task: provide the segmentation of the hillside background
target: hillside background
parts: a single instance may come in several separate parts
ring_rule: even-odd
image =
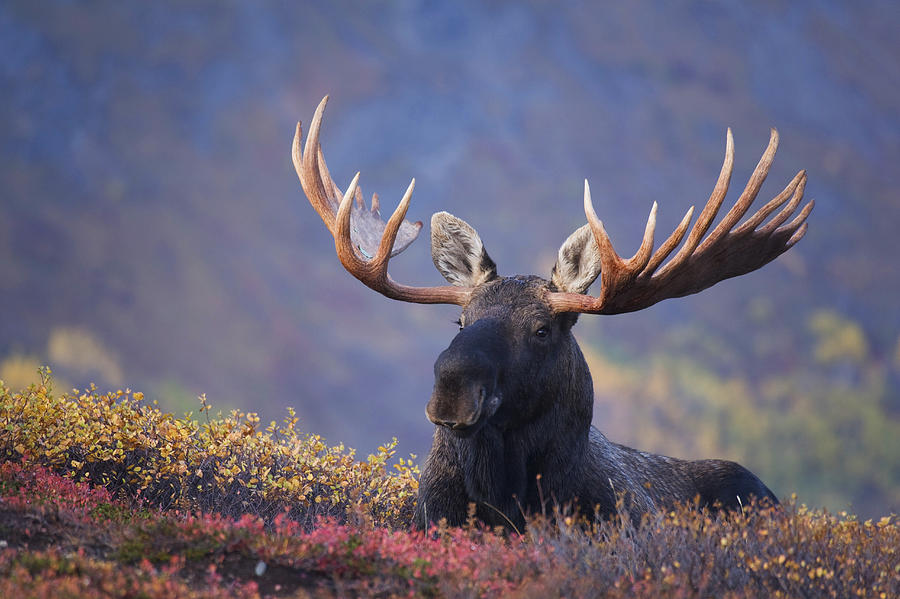
[[[549,273],[559,244],[582,222],[581,185],[589,177],[597,210],[623,254],[637,247],[651,203],[660,201],[660,232],[671,230],[689,206],[705,203],[721,165],[726,126],[735,133],[736,165],[729,201],[734,201],[765,146],[770,125],[779,128],[782,144],[759,203],[777,193],[801,167],[810,172],[806,196],[817,200],[806,239],[769,267],[696,295],[618,317],[582,317],[576,331],[591,363],[597,394],[594,423],[615,441],[683,457],[727,457],[751,467],[782,497],[795,492],[804,503],[873,516],[900,511],[900,239],[900,41],[900,5],[894,2],[638,3],[511,2],[87,3],[13,1],[0,5],[0,374],[11,387],[35,380],[38,364],[50,364],[60,386],[131,386],[178,413],[197,409],[196,395],[206,393],[213,406],[258,411],[266,423],[295,406],[303,429],[366,452],[397,435],[401,452],[426,455],[432,428],[423,415],[432,384],[432,362],[456,331],[454,307],[401,305],[371,292],[339,267],[330,237],[300,189],[288,154],[296,120],[307,123],[322,95],[331,94],[322,140],[332,174],[343,185],[360,169],[362,188],[392,208],[413,176],[418,182],[409,217],[427,222],[433,212],[446,209],[475,225],[502,274]],[[430,261],[427,223],[420,240],[390,265],[395,279],[420,285],[441,282]]]

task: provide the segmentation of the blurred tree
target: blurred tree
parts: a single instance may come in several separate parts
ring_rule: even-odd
[[[98,338],[85,328],[77,327],[57,327],[51,332],[47,346],[47,356],[51,367],[60,369],[71,377],[79,381],[93,380],[92,376],[100,379],[95,382],[114,387],[122,385],[124,377],[116,357]]]
[[[0,379],[6,387],[12,390],[20,390],[40,381],[38,370],[42,364],[37,357],[17,354],[13,354],[4,359],[0,363]]]
[[[863,330],[859,325],[844,318],[833,310],[818,310],[809,318],[808,328],[816,337],[814,352],[815,359],[820,363],[829,364],[845,361],[855,364],[861,364],[867,359],[868,349]]]

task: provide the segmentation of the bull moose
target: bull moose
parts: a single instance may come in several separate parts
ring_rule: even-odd
[[[593,208],[587,180],[583,191],[587,223],[570,235],[562,245],[548,281],[537,276],[499,276],[477,233],[469,224],[443,211],[431,217],[432,261],[450,285],[414,288],[394,281],[387,273],[388,262],[415,239],[422,225],[404,220],[415,183],[414,178],[387,223],[381,219],[377,194],[367,208],[355,176],[344,193],[329,175],[319,140],[326,96],[315,111],[303,149],[301,126],[298,122],[291,155],[303,190],[333,236],[339,261],[352,275],[385,297],[406,302],[460,305],[459,332],[434,363],[434,389],[425,411],[435,428],[432,447],[421,476],[414,520],[419,529],[442,519],[454,526],[466,521],[470,503],[479,519],[489,525],[522,527],[525,515],[543,510],[546,501],[576,503],[585,514],[611,515],[620,496],[632,518],[680,502],[697,502],[702,507],[736,508],[754,499],[777,504],[777,498],[757,476],[735,462],[719,460],[688,461],[647,453],[611,442],[592,425],[593,389],[591,374],[571,330],[580,314],[617,314],[640,310],[665,299],[694,294],[721,281],[759,269],[793,246],[805,234],[812,200],[791,220],[803,197],[807,174],[801,170],[781,193],[736,227],[756,197],[772,163],[778,142],[778,132],[772,128],[769,144],[737,202],[707,236],[727,191],[733,167],[733,138],[728,129],[724,163],[711,196],[688,234],[693,206],[661,246],[653,252],[657,204],[653,203],[640,247],[631,259],[619,257]],[[585,293],[599,275],[599,296]],[[686,243],[663,265],[687,234]]]

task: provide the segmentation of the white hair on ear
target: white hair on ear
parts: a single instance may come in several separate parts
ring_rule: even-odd
[[[481,240],[474,228],[464,221],[446,212],[438,212],[433,215],[431,220],[432,258],[436,268],[452,285],[471,287],[479,285],[496,277],[496,266],[485,251]]]
[[[557,261],[551,273],[551,281],[558,290],[573,293],[584,293],[599,275],[601,270],[600,252],[590,227],[586,224],[572,233],[559,249]]]

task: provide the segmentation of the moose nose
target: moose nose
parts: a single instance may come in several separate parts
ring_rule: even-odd
[[[425,410],[427,418],[434,424],[456,432],[464,432],[476,425],[483,416],[488,418],[492,416],[499,404],[499,398],[490,394],[484,385],[476,385],[453,389],[448,393],[446,389],[437,388]],[[479,389],[476,393],[474,388]]]

